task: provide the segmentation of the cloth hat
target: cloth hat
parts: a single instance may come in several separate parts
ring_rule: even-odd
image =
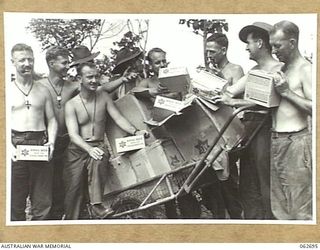
[[[240,30],[239,35],[240,40],[246,43],[247,43],[247,39],[248,35],[254,31],[259,31],[264,33],[269,36],[269,32],[273,29],[273,26],[269,24],[262,22],[256,22],[251,25],[246,26]]]
[[[90,51],[86,46],[80,45],[72,49],[73,58],[73,62],[69,65],[72,66],[74,66],[82,63],[87,62],[92,60],[100,54],[100,52],[92,53]]]
[[[115,66],[113,70],[112,71],[113,74],[118,74],[122,73],[125,69],[124,68],[126,62],[128,62],[133,59],[136,58],[141,55],[142,51],[137,47],[133,47],[135,48],[123,48],[118,52],[116,57],[115,60]]]

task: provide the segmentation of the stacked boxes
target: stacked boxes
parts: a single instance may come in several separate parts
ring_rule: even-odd
[[[166,140],[157,140],[144,148],[134,152],[129,152],[110,160],[111,164],[110,168],[108,170],[108,181],[105,187],[105,194],[116,191],[118,191],[141,182],[145,181],[157,176],[160,176],[174,169],[182,166],[184,162],[184,157],[170,138]]]

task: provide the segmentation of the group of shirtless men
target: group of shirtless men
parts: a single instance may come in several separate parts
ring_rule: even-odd
[[[47,49],[46,56],[49,71],[48,78],[36,80],[33,72],[34,60],[32,48],[24,44],[17,44],[11,50],[12,62],[16,70],[15,78],[8,87],[10,92],[11,116],[11,163],[11,221],[26,221],[26,201],[28,196],[31,202],[31,214],[33,220],[63,219],[79,219],[83,200],[88,199],[92,211],[98,218],[104,218],[114,212],[103,205],[103,191],[107,177],[106,168],[110,156],[104,144],[106,117],[107,112],[119,127],[131,135],[147,135],[147,131],[137,129],[117,110],[109,93],[117,92],[119,97],[131,88],[145,89],[151,98],[163,94],[170,94],[167,89],[162,87],[158,79],[159,69],[167,66],[166,53],[157,47],[149,51],[147,58],[152,74],[149,78],[141,79],[137,71],[141,51],[122,50],[124,57],[119,59],[113,72],[122,74],[119,78],[108,83],[99,76],[97,68],[93,61],[94,56],[83,46],[75,47],[73,61],[69,65],[69,51],[57,46]],[[240,167],[239,198],[231,189],[231,178],[221,183],[224,192],[226,208],[231,218],[259,219],[304,220],[312,220],[312,171],[310,119],[312,113],[311,63],[301,55],[298,48],[299,29],[293,22],[283,21],[273,26],[261,21],[244,27],[239,34],[240,40],[246,43],[250,58],[257,63],[252,70],[261,70],[273,74],[275,89],[281,97],[280,105],[269,112],[265,110],[245,112],[243,120],[248,135],[252,131],[252,127],[266,115],[271,114],[269,119],[240,158]],[[240,66],[232,63],[227,59],[228,40],[225,34],[217,33],[208,37],[206,45],[207,57],[212,66],[211,70],[228,81],[228,85],[220,95],[215,97],[215,102],[237,107],[248,103],[242,98],[247,76]],[[44,145],[50,148],[49,162],[17,160],[16,145]],[[70,67],[76,67],[78,79],[77,83],[64,80]],[[84,53],[81,59],[77,57],[77,50]],[[88,198],[83,190],[87,190]]]

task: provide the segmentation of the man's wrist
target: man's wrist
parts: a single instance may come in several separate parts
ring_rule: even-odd
[[[137,128],[133,127],[131,129],[132,132],[131,133],[132,135],[136,135],[136,134],[139,130]]]
[[[54,142],[48,141],[46,144],[46,145],[54,147],[55,143]]]

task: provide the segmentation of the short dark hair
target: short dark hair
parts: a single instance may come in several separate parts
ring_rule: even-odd
[[[275,33],[276,31],[281,30],[285,35],[287,39],[293,38],[297,40],[298,42],[299,36],[299,27],[295,24],[289,21],[282,21],[275,24],[273,29],[271,32],[271,33]]]
[[[77,66],[76,71],[77,69],[77,73],[78,75],[82,75],[82,69],[86,66],[88,66],[90,68],[96,68],[96,64],[92,62],[86,62],[82,63],[78,65]]]
[[[263,42],[266,48],[270,51],[271,51],[271,46],[269,40],[269,33],[266,31],[255,30],[251,32],[247,35],[249,36],[251,34],[253,39],[261,39]]]
[[[33,53],[33,51],[31,47],[30,46],[23,43],[19,43],[17,44],[16,44],[12,47],[11,52],[11,56],[13,56],[14,52],[19,51],[31,51],[29,52]]]
[[[213,34],[207,38],[206,42],[208,43],[209,42],[215,42],[219,45],[223,47],[228,48],[228,43],[229,45],[228,39],[226,35],[222,33],[215,33]]]
[[[69,51],[65,48],[58,46],[51,46],[46,52],[46,59],[47,63],[52,60],[57,59],[58,56],[62,56],[67,57],[69,56]]]
[[[156,48],[158,47],[154,48],[153,48],[150,50],[149,51],[146,58],[150,63],[152,61],[151,56],[153,53],[162,53],[166,55],[166,52],[160,48]]]

